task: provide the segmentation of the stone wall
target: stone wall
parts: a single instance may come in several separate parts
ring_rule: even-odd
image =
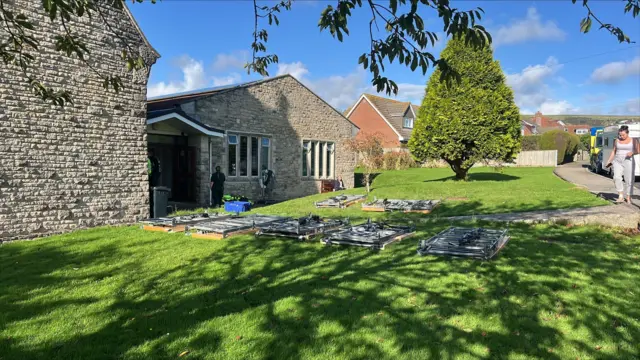
[[[121,56],[123,39],[140,52],[149,66],[159,57],[147,43],[127,11],[119,11],[104,5],[99,5],[111,26],[110,30],[97,14],[90,22],[88,17],[69,23],[72,31],[84,37],[90,51],[89,62],[103,73],[120,74],[125,88],[119,93],[103,90],[101,79],[76,57],[65,57],[54,50],[54,36],[61,31],[59,20],[52,22],[45,15],[40,1],[20,0],[3,2],[10,10],[23,13],[37,25],[35,36],[40,42],[38,54],[30,71],[50,87],[68,89],[75,103],[62,108],[51,105],[34,96],[19,68],[2,64],[0,72],[0,241],[29,238],[68,231],[80,228],[106,224],[130,223],[148,216],[148,182],[146,172],[146,88],[149,70],[128,74]],[[7,35],[0,30],[0,39],[5,39]]]
[[[331,178],[342,176],[346,187],[354,187],[355,154],[346,149],[344,143],[355,134],[357,128],[331,107],[292,77],[284,76],[246,87],[238,88],[198,100],[194,103],[182,105],[182,109],[205,124],[217,128],[225,129],[227,133],[253,135],[270,137],[272,149],[271,168],[276,173],[276,180],[271,199],[282,200],[305,196],[319,192],[322,178],[302,178],[302,140],[330,141],[335,143],[335,174]],[[224,192],[247,195],[259,200],[260,190],[257,177],[228,177]],[[198,198],[200,203],[207,203],[209,198],[208,160],[209,156],[208,141],[201,142],[198,174],[205,175],[199,177]],[[219,164],[227,174],[228,146],[226,138],[210,138],[211,149],[212,169]]]

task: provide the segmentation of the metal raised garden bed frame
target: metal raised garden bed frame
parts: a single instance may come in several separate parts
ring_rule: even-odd
[[[194,238],[200,239],[219,240],[235,235],[256,233],[258,230],[258,226],[263,226],[271,223],[284,221],[290,218],[275,216],[259,215],[233,216],[226,219],[215,220],[208,222],[202,222],[192,226],[188,226],[186,230],[188,235]]]
[[[374,202],[365,203],[361,206],[363,211],[372,212],[385,212],[398,211],[406,213],[417,213],[428,214],[440,204],[440,200],[404,200],[388,199],[380,200],[374,199]]]
[[[365,195],[341,195],[335,196],[315,203],[316,208],[345,208],[357,203],[365,201],[366,197]]]
[[[324,219],[318,216],[310,215],[297,219],[290,219],[280,222],[276,222],[258,226],[259,230],[255,235],[262,236],[269,236],[293,238],[300,240],[307,240],[318,235],[323,234],[343,228],[349,224],[349,220]]]
[[[377,222],[373,222],[369,219],[367,223],[352,226],[346,229],[338,230],[331,233],[326,237],[321,240],[324,244],[329,245],[335,244],[365,247],[377,250],[383,250],[387,244],[407,238],[415,234],[415,228],[411,226],[390,225],[385,223]]]
[[[419,255],[446,255],[460,257],[468,257],[485,260],[493,258],[506,244],[510,239],[508,229],[498,230],[479,228],[472,228],[450,227],[429,239],[421,241],[417,251]]]
[[[214,220],[230,218],[230,216],[225,214],[211,213],[203,213],[199,214],[185,215],[156,218],[152,218],[141,221],[141,229],[148,231],[171,232],[181,232],[185,231],[187,226],[194,225],[203,222]]]

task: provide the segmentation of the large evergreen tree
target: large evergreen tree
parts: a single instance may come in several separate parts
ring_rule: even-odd
[[[443,159],[450,165],[458,179],[466,180],[468,171],[475,163],[484,160],[510,161],[516,156],[521,146],[519,109],[515,104],[512,90],[507,86],[505,77],[498,62],[493,59],[491,47],[476,48],[466,45],[463,37],[450,40],[441,55],[461,77],[460,81],[449,81],[441,76],[441,72],[437,70],[432,74],[428,82],[426,92],[409,145],[410,150],[416,159],[423,161],[430,159]]]

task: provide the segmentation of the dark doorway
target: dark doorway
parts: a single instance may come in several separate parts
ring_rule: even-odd
[[[189,136],[179,136],[148,134],[148,148],[153,149],[160,163],[161,171],[159,185],[171,188],[171,192],[170,201],[185,202],[191,202],[195,201],[195,187],[196,151],[195,147],[188,145]]]

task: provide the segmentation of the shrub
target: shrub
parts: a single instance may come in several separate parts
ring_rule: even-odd
[[[521,122],[518,108],[515,103],[512,89],[507,85],[505,76],[499,63],[494,59],[491,46],[479,47],[468,46],[468,41],[462,36],[451,38],[441,54],[441,60],[446,61],[447,67],[462,75],[460,81],[449,82],[443,75],[443,67],[438,67],[429,78],[425,95],[408,145],[414,158],[421,162],[431,159],[444,159],[455,173],[457,179],[468,180],[468,172],[474,164],[486,160],[508,162],[513,160],[521,148]]]
[[[405,151],[394,151],[385,153],[382,157],[382,170],[402,170],[417,167],[417,164],[409,153]]]
[[[542,135],[540,141],[540,146],[541,150],[557,150],[557,163],[560,164],[572,161],[574,156],[577,152],[580,142],[580,140],[578,136],[574,134],[570,134],[561,130],[552,130]]]
[[[540,150],[540,144],[541,136],[539,135],[533,135],[529,136],[524,136],[522,139],[522,150],[525,151],[533,151]]]
[[[584,150],[589,151],[591,147],[591,135],[589,134],[583,134],[585,135],[581,135],[580,138],[581,145],[579,148],[579,150]]]

